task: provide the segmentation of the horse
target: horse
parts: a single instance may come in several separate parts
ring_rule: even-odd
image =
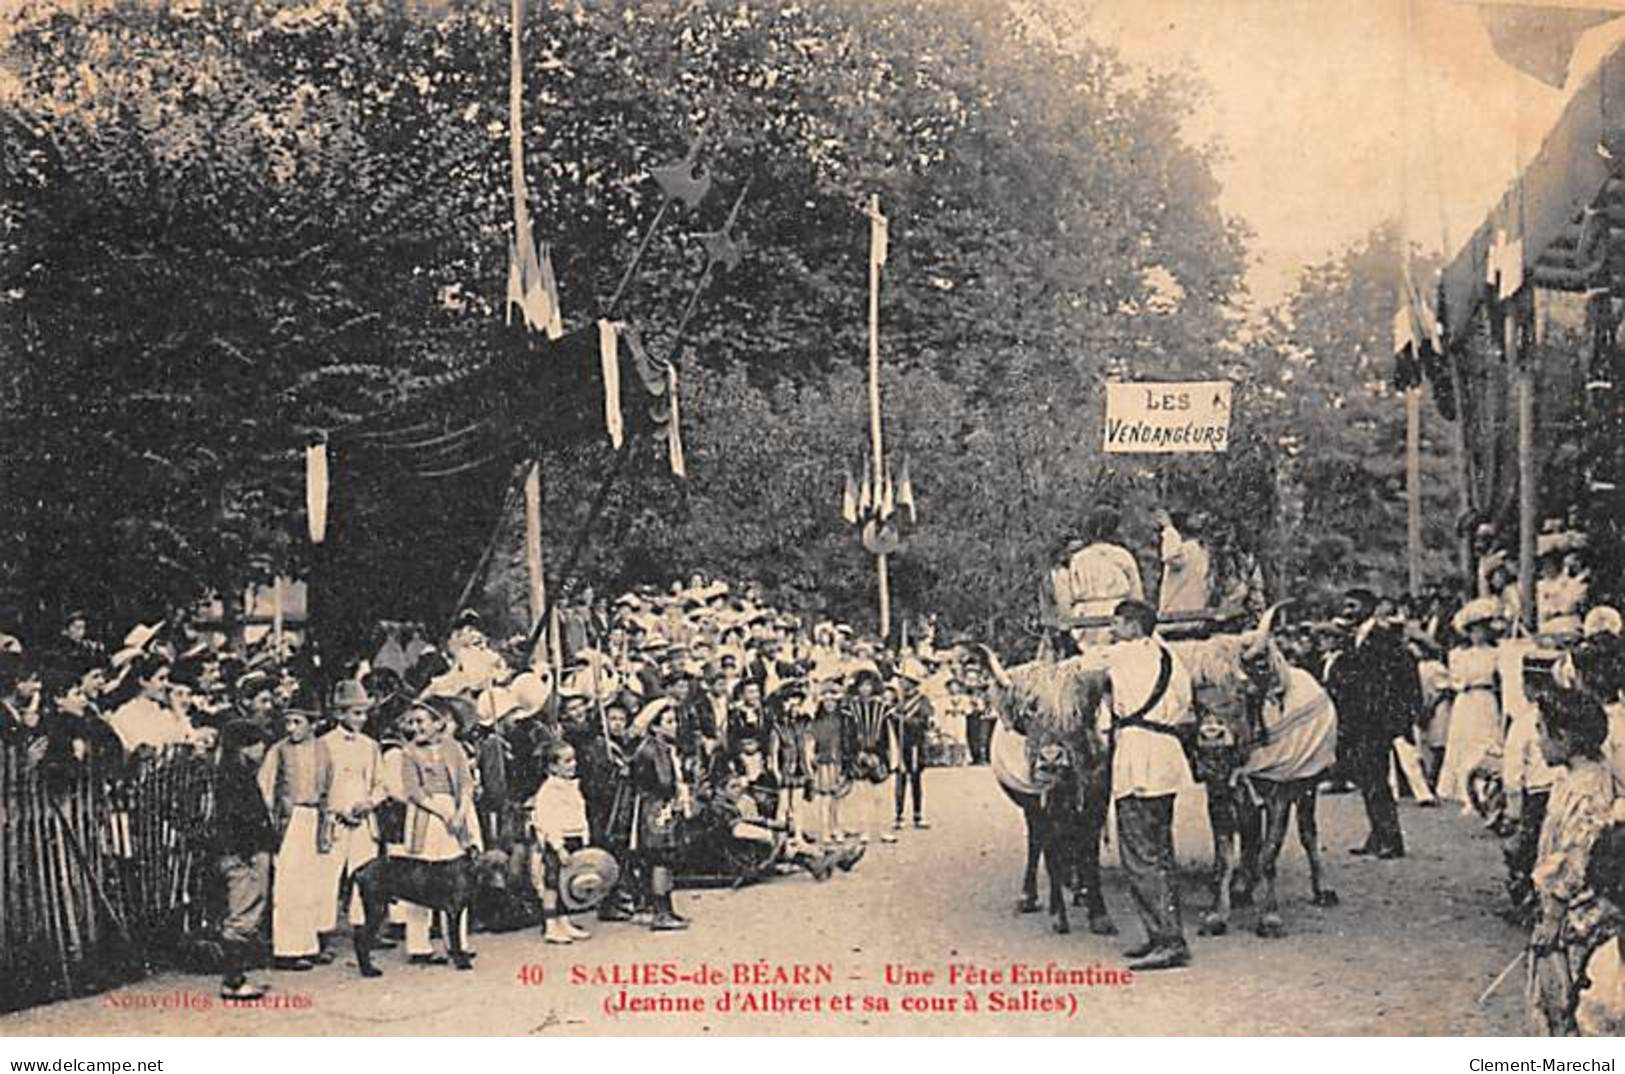
[[[1106,745],[1094,730],[1094,720],[1107,682],[1097,663],[1081,657],[1060,662],[1036,661],[1006,670],[989,648],[981,647],[993,684],[993,706],[998,718],[990,750],[993,770],[1001,789],[1023,811],[1028,845],[1018,912],[1037,912],[1037,866],[1042,858],[1049,881],[1048,911],[1056,934],[1071,932],[1062,887],[1072,885],[1076,904],[1086,907],[1092,934],[1115,935],[1118,929],[1107,911],[1101,890],[1099,850],[1109,802],[1110,774]]]
[[[1316,818],[1317,786],[1335,759],[1336,713],[1328,694],[1308,671],[1290,666],[1271,637],[1273,608],[1255,630],[1244,634],[1171,644],[1191,673],[1200,719],[1194,759],[1195,775],[1206,788],[1208,816],[1214,844],[1211,906],[1202,916],[1200,935],[1221,935],[1227,932],[1231,908],[1251,905],[1254,885],[1262,882],[1262,898],[1255,930],[1261,938],[1276,938],[1285,935],[1276,886],[1277,867],[1288,824],[1296,812],[1298,834],[1309,863],[1312,904],[1323,907],[1338,905],[1337,893],[1325,885]]]

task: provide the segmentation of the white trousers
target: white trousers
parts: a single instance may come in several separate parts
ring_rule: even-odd
[[[1418,803],[1434,801],[1436,797],[1426,781],[1417,747],[1402,737],[1396,737],[1393,741],[1390,771],[1390,785],[1397,798],[1399,793],[1399,779],[1401,775],[1410,788],[1415,799]]]
[[[842,830],[842,817],[845,810],[842,799],[830,794],[815,793],[812,803],[811,818],[813,829],[822,840],[829,841],[838,837]]]
[[[317,853],[318,809],[302,805],[293,809],[275,861],[272,916],[273,956],[280,958],[314,957],[320,950],[318,932],[331,924],[336,894],[325,884],[332,871],[330,856]]]
[[[395,904],[400,910],[405,923],[405,949],[408,956],[433,954],[433,948],[430,936],[434,912],[428,908],[409,902],[402,901]],[[466,949],[468,914],[466,910],[457,921],[458,935],[463,939]],[[448,950],[451,946],[449,935],[446,940]]]
[[[869,838],[877,838],[884,832],[888,831],[892,811],[893,787],[889,778],[885,783],[873,783],[866,780],[855,781],[850,798],[853,804],[849,815],[851,821],[862,835]]]
[[[371,824],[364,820],[362,824],[351,828],[341,823],[335,825],[334,844],[329,854],[322,856],[329,873],[322,883],[331,903],[323,927],[324,931],[338,928],[340,909],[338,905],[339,886],[346,873],[352,876],[357,869],[378,856],[377,847]],[[364,913],[358,889],[352,884],[348,918],[353,926],[364,922]]]

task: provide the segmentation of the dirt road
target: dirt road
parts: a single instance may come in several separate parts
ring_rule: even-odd
[[[480,954],[475,972],[406,966],[398,950],[382,955],[383,979],[361,980],[351,958],[304,974],[261,974],[275,985],[270,1007],[224,1009],[213,978],[168,974],[107,994],[0,1017],[0,1035],[68,1034],[323,1035],[866,1033],[1485,1035],[1522,1033],[1522,994],[1518,974],[1481,1008],[1475,998],[1521,946],[1522,936],[1498,920],[1500,858],[1495,840],[1455,808],[1401,808],[1411,855],[1400,862],[1374,862],[1346,854],[1366,830],[1357,795],[1323,797],[1321,830],[1340,907],[1310,907],[1302,852],[1290,841],[1281,867],[1287,937],[1266,941],[1251,934],[1251,911],[1237,913],[1230,936],[1208,939],[1193,934],[1210,849],[1199,798],[1180,803],[1177,832],[1194,963],[1187,969],[1122,978],[1122,949],[1141,937],[1112,853],[1107,855],[1106,898],[1123,931],[1118,938],[1051,934],[1044,916],[1014,913],[1022,850],[1021,819],[983,768],[928,772],[932,830],[906,833],[897,846],[875,846],[855,872],[818,884],[805,874],[738,891],[680,892],[677,905],[695,922],[687,933],[654,934],[628,925],[598,926],[593,940],[568,947],[544,945],[535,931],[474,937]],[[656,1009],[612,1010],[631,1002]]]

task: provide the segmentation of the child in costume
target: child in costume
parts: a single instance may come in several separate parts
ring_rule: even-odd
[[[550,744],[546,753],[546,778],[532,800],[531,825],[536,843],[541,876],[534,878],[543,903],[545,919],[544,934],[547,943],[566,944],[591,938],[590,932],[577,926],[561,909],[560,876],[571,855],[587,845],[589,831],[585,804],[576,775],[577,762],[574,748],[562,741]]]

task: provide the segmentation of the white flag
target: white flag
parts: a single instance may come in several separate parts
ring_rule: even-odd
[[[601,364],[604,387],[604,402],[606,427],[612,446],[618,450],[622,447],[624,428],[620,399],[618,345],[618,332],[614,323],[600,318],[599,325]]]
[[[686,478],[686,462],[681,438],[678,375],[675,364],[667,364],[668,378],[667,388],[670,407],[669,420],[667,424],[668,450],[671,473],[680,478]]]
[[[309,537],[313,544],[322,544],[325,538],[329,486],[327,448],[325,442],[318,442],[307,447],[307,513]]]
[[[886,217],[880,213],[878,197],[871,200],[870,218],[871,222],[871,263],[876,266],[884,266],[888,256],[888,222]]]

